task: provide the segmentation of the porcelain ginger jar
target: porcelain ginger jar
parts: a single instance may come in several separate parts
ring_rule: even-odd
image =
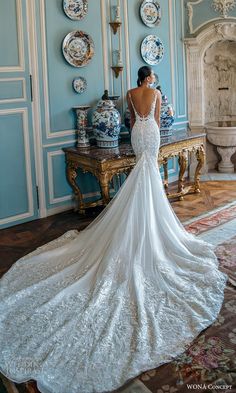
[[[174,114],[174,110],[172,106],[168,101],[168,99],[166,95],[162,95],[161,113],[160,118],[160,129],[161,135],[171,135],[172,133],[172,126],[174,122],[175,119]]]
[[[92,122],[94,134],[98,147],[105,148],[110,148],[118,146],[118,141],[119,135],[121,128],[121,119],[119,111],[116,108],[113,100],[109,99],[101,99],[98,103],[96,109],[93,114],[92,118]]]

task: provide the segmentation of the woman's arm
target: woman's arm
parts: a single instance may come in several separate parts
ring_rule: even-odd
[[[127,100],[128,106],[130,113],[131,118],[130,119],[130,128],[132,131],[133,126],[135,122],[135,115],[132,104],[131,104],[129,95],[129,91],[128,90],[126,98]]]
[[[157,90],[157,96],[155,112],[155,119],[158,125],[158,126],[160,130],[160,120],[161,108],[162,98],[161,94],[159,90]]]

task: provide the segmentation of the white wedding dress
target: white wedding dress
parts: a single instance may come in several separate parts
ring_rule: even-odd
[[[114,198],[98,217],[83,232],[71,231],[17,261],[1,280],[0,319],[0,371],[12,381],[21,382],[31,379],[36,380],[39,390],[44,393],[88,393],[113,391],[143,371],[157,367],[170,361],[183,352],[195,337],[215,320],[221,308],[227,276],[218,270],[218,263],[212,246],[188,233],[178,219],[167,200],[157,164],[157,157],[160,141],[159,130],[154,117],[156,97],[148,116],[142,117],[135,111],[136,121],[132,131],[132,145],[137,158],[136,165]]]

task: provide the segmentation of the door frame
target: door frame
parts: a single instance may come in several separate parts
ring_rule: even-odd
[[[36,183],[38,191],[38,214],[40,219],[47,216],[46,202],[45,195],[45,184],[43,162],[42,128],[41,119],[40,97],[39,76],[39,70],[38,47],[36,21],[37,20],[35,0],[26,0],[27,38],[28,42],[29,58],[29,65],[30,73],[32,76],[32,90],[33,100],[31,104],[32,106],[32,113],[33,135],[34,146],[35,162],[35,167]]]

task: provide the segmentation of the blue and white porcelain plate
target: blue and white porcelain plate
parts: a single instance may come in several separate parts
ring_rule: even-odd
[[[153,0],[145,0],[141,3],[140,10],[140,16],[142,20],[145,25],[151,28],[154,27],[160,22],[161,18],[161,9],[160,5],[157,1]]]
[[[155,35],[149,35],[143,39],[141,46],[141,55],[143,59],[147,64],[152,65],[156,65],[163,59],[164,53],[164,46],[161,40]]]
[[[88,9],[88,0],[63,0],[63,8],[65,13],[70,19],[75,20],[80,20],[84,18],[87,13]]]
[[[62,47],[63,52],[64,56],[68,63],[75,67],[82,67],[89,63],[92,58],[94,54],[94,43],[90,35],[82,31],[74,31],[68,34],[64,39]]]
[[[74,89],[76,93],[81,94],[86,90],[87,86],[87,82],[85,78],[83,77],[77,77],[76,79],[75,77],[72,83]]]

